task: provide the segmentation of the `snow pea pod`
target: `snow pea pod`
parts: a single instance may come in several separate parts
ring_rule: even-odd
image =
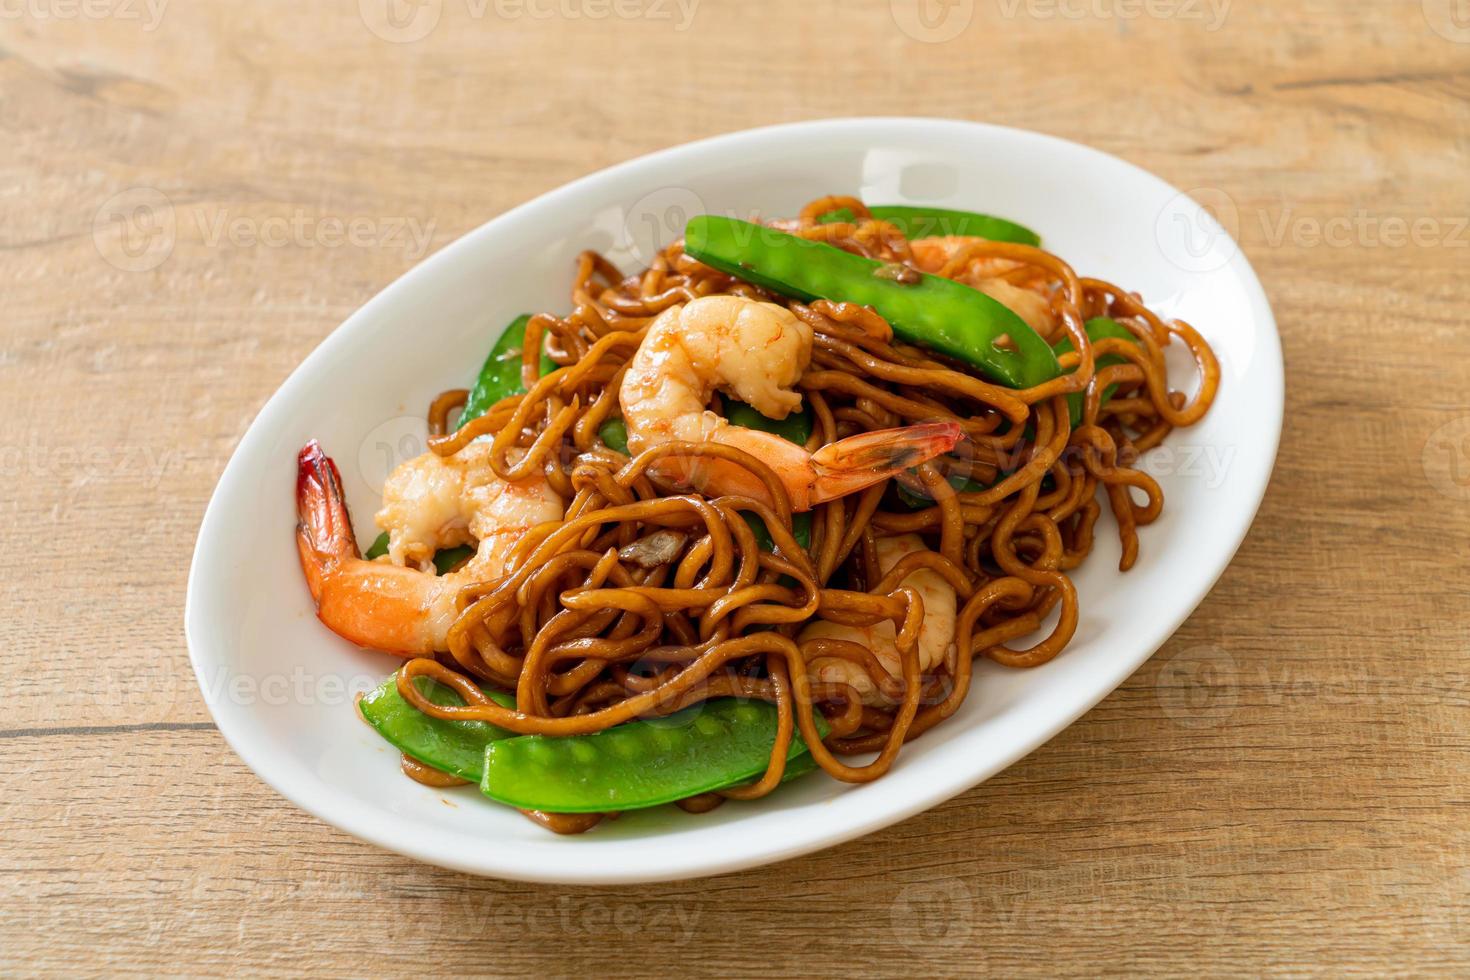
[[[1109,338],[1125,339],[1136,344],[1137,340],[1133,333],[1113,319],[1106,317],[1096,317],[1085,322],[1086,333],[1093,342]],[[1085,396],[1085,392],[1075,392],[1067,395],[1071,424],[1074,428],[1081,424]],[[1125,363],[1126,359],[1117,354],[1108,354],[1095,358],[1095,371],[1110,365]],[[1065,336],[1052,347],[1058,356],[1071,352],[1075,349],[1069,337]],[[1105,404],[1115,393],[1118,386],[1114,384],[1108,386],[1101,395],[1100,404]]]
[[[765,416],[746,403],[729,397],[725,404],[725,416],[732,424],[775,434],[798,445],[805,445],[811,434],[813,424],[811,412],[807,408],[791,413],[784,419],[778,420]],[[761,550],[774,552],[774,542],[762,518],[750,511],[741,513],[752,530]],[[792,513],[792,533],[797,544],[804,549],[810,548],[811,536],[811,514],[807,512]]]
[[[436,551],[433,560],[437,574],[444,575],[456,568],[474,554],[474,549],[468,546],[458,546],[451,548]],[[388,553],[389,535],[382,531],[363,556],[368,560],[373,560]]]
[[[635,721],[587,735],[561,737],[525,736],[486,743],[481,791],[491,799],[519,808],[565,813],[591,813],[645,808],[732,786],[761,776],[769,762],[779,718],[776,706],[762,702],[722,697],[663,718]],[[813,765],[799,733],[794,733],[788,753],[788,775],[800,764],[804,772]],[[825,737],[826,723],[816,715],[818,730]]]
[[[799,547],[809,550],[811,543],[811,512],[796,512],[791,515],[791,528],[794,539]],[[775,552],[774,542],[762,518],[752,512],[743,512],[742,515],[753,532],[759,548],[764,551]]]
[[[382,737],[401,751],[422,763],[477,783],[482,777],[486,745],[492,741],[512,737],[513,733],[485,722],[442,720],[422,713],[399,695],[395,673],[377,688],[363,696],[359,703],[362,715]],[[421,676],[414,681],[428,700],[438,705],[463,705],[463,701],[453,689]],[[505,707],[515,707],[513,696],[496,691],[485,691],[491,699]]]
[[[459,426],[481,416],[500,399],[525,392],[521,377],[522,353],[525,331],[531,315],[523,314],[514,320],[504,331],[487,356],[459,416]],[[543,350],[540,357],[540,373],[543,377],[558,367]]]
[[[628,444],[628,435],[625,422],[620,418],[614,417],[606,420],[598,430],[599,438],[610,448],[622,454],[631,456]]]
[[[800,411],[791,413],[784,419],[778,420],[765,416],[749,405],[733,398],[726,398],[725,403],[725,416],[732,424],[775,434],[799,445],[804,445],[811,435],[813,424],[810,410],[804,408]],[[605,421],[599,429],[598,435],[607,446],[629,456],[627,428],[623,418],[612,417]]]
[[[827,245],[740,220],[712,215],[692,217],[685,229],[685,250],[694,258],[721,271],[785,295],[808,301],[818,298],[869,306],[886,319],[899,337],[963,361],[1003,384],[1014,388],[1032,387],[1060,374],[1053,349],[1012,310],[987,295],[955,281],[887,265]]]
[[[1003,218],[986,214],[941,208],[894,205],[875,205],[868,208],[872,217],[892,223],[909,239],[955,235],[1036,246],[1040,245],[1040,236],[1028,228]],[[828,213],[817,219],[819,223],[856,220],[850,209],[843,208]]]
[[[915,492],[901,483],[896,483],[896,492],[900,500],[912,510],[919,510],[934,506],[935,502],[933,498]],[[982,484],[973,479],[953,472],[946,477],[948,483],[959,493],[981,493],[992,484]],[[997,478],[1002,480],[1007,473],[1003,473]]]
[[[725,416],[732,424],[778,435],[798,445],[805,445],[813,430],[813,419],[810,410],[806,408],[789,414],[783,419],[773,419],[762,414],[748,404],[729,397],[725,403]]]

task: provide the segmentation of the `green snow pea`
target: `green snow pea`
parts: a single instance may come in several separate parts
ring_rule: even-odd
[[[907,239],[954,235],[979,237],[994,241],[1007,242],[1036,246],[1040,244],[1040,236],[1024,226],[1003,218],[979,213],[939,208],[896,205],[873,205],[868,208],[874,218],[890,222],[899,228]],[[827,213],[817,219],[820,224],[856,220],[850,209],[843,208]]]
[[[896,492],[901,501],[912,510],[921,510],[935,505],[935,501],[930,497],[917,493],[900,483],[896,483]],[[971,478],[952,473],[946,477],[948,483],[959,493],[979,493],[988,488],[991,484],[981,484]]]
[[[464,561],[473,556],[475,550],[468,546],[458,546],[437,551],[433,559],[437,574],[443,575],[453,570]],[[364,554],[365,559],[372,560],[388,553],[389,535],[383,531]]]
[[[525,331],[531,315],[523,314],[507,327],[488,354],[459,416],[459,427],[481,416],[500,399],[525,392],[521,377],[522,353]],[[558,367],[543,350],[540,360],[540,372],[543,377]]]
[[[491,741],[513,737],[513,733],[486,722],[443,720],[421,713],[398,692],[396,672],[376,689],[365,694],[359,703],[362,714],[383,738],[400,750],[422,763],[471,781],[479,781],[482,776],[486,745]],[[434,704],[455,706],[465,704],[456,691],[427,677],[415,679],[419,690]],[[485,691],[498,704],[513,708],[516,702],[512,696],[496,691]]]
[[[797,512],[792,514],[792,533],[797,545],[804,549],[809,549],[811,545],[811,512]],[[774,552],[774,542],[762,518],[752,512],[743,512],[742,515],[753,532],[760,550]]]
[[[807,408],[790,414],[784,419],[776,420],[763,415],[747,404],[731,397],[725,400],[725,416],[731,423],[739,426],[773,433],[799,445],[804,445],[812,432],[812,416]],[[619,452],[629,456],[627,429],[624,419],[613,417],[606,420],[599,429],[598,433],[604,444]]]
[[[807,301],[818,298],[868,305],[886,319],[899,337],[968,363],[998,382],[1014,388],[1031,387],[1059,375],[1055,354],[1044,340],[1008,307],[985,294],[955,281],[886,265],[833,247],[732,218],[701,214],[689,220],[685,230],[685,251],[703,263],[760,286]]]
[[[732,397],[725,400],[725,416],[732,424],[778,435],[798,445],[805,445],[813,430],[813,416],[808,408],[788,414],[784,419],[778,420],[765,416],[749,405]]]
[[[1133,333],[1113,319],[1106,317],[1097,317],[1087,321],[1085,327],[1088,338],[1094,342],[1109,338],[1117,338],[1137,343],[1137,339]],[[1081,423],[1085,396],[1085,392],[1077,392],[1067,395],[1071,425],[1075,428]],[[1095,369],[1127,362],[1121,355],[1109,354],[1095,358]],[[1065,336],[1052,347],[1057,356],[1072,352],[1075,348],[1069,337]],[[1116,392],[1117,384],[1107,386],[1102,394],[1100,404],[1105,404]]]
[[[790,413],[785,419],[777,420],[765,416],[746,403],[730,398],[725,403],[726,418],[733,424],[778,435],[795,444],[804,446],[812,431],[812,416],[809,409],[804,408],[799,412]],[[804,549],[809,549],[811,542],[811,514],[807,512],[792,513],[792,532],[797,544]],[[773,540],[762,518],[752,512],[743,512],[743,516],[753,532],[761,549],[770,552],[775,550]]]
[[[599,437],[610,448],[625,455],[631,455],[628,444],[628,435],[626,425],[623,419],[617,417],[613,417],[606,420],[598,430]]]
[[[563,737],[525,736],[486,743],[481,791],[491,799],[519,808],[564,813],[608,812],[647,808],[742,783],[760,776],[768,765],[778,723],[777,707],[762,701],[722,698],[703,703],[664,718],[629,722],[594,734]],[[788,776],[813,766],[805,742],[795,733],[788,751]],[[816,715],[818,731],[825,737],[826,723]]]

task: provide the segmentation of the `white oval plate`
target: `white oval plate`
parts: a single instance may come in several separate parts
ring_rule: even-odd
[[[585,177],[498,217],[426,260],[376,296],[326,339],[280,387],[240,442],[204,516],[189,581],[185,628],[197,677],[221,732],[248,766],[295,804],[354,836],[427,862],[474,873],[545,882],[610,883],[674,879],[728,872],[803,854],[882,828],[959,794],[1024,756],[1097,703],[1149,657],[1196,607],[1231,559],[1254,516],[1273,465],[1282,417],[1284,372],[1272,311],[1250,266],[1212,216],[1158,178],[1100,151],[1034,133],[958,121],[877,118],[811,122],[740,132],[669,149]],[[573,257],[584,247],[601,248],[631,271],[696,212],[788,214],[823,193],[850,193],[882,203],[921,203],[996,213],[1023,222],[1079,270],[1141,292],[1154,309],[1194,323],[1215,347],[1224,373],[1220,396],[1201,425],[1174,434],[1150,465],[1166,492],[1164,516],[1141,532],[1141,557],[1132,572],[1117,573],[1117,538],[1105,520],[1094,552],[1076,578],[1084,612],[1075,638],[1063,655],[1041,668],[1011,671],[981,660],[973,691],[958,715],[905,748],[892,772],[873,784],[849,787],[816,773],[754,803],[734,803],[697,817],[669,806],[630,814],[580,837],[555,837],[468,787],[445,791],[422,787],[399,774],[397,754],[354,716],[351,694],[380,682],[399,661],[341,641],[317,622],[297,562],[293,538],[296,453],[309,438],[318,438],[341,468],[360,540],[369,541],[382,478],[391,465],[422,450],[422,411],[435,392],[466,384],[503,325],[521,311],[566,310]]]

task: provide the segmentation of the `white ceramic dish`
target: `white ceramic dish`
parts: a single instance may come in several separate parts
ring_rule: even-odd
[[[1283,370],[1274,319],[1255,275],[1228,235],[1189,198],[1131,164],[1086,147],[1034,133],[963,122],[920,119],[851,119],[794,124],[731,134],[659,152],[586,177],[498,217],[431,257],[372,299],[321,344],[269,400],[231,458],[203,520],[189,582],[185,630],[201,688],[223,735],[255,773],[297,805],[359,838],[428,862],[479,874],[553,882],[608,883],[674,879],[732,871],[809,852],[882,828],[961,793],[1033,750],[1103,698],[1152,654],[1193,610],[1229,562],[1256,512],[1274,462],[1282,417]],[[995,212],[1029,225],[1076,268],[1140,291],[1156,310],[1192,321],[1215,346],[1224,372],[1220,397],[1203,423],[1170,438],[1170,455],[1151,461],[1167,495],[1163,518],[1142,531],[1142,559],[1126,576],[1116,573],[1117,543],[1110,526],[1100,525],[1096,550],[1076,578],[1084,614],[1076,637],[1062,657],[1038,669],[1014,672],[980,661],[973,693],[957,716],[905,749],[892,773],[874,784],[852,788],[815,773],[755,803],[734,803],[699,817],[669,807],[628,815],[581,837],[555,837],[467,788],[435,791],[401,777],[396,753],[354,716],[350,693],[375,684],[395,667],[395,658],[354,648],[318,624],[300,574],[293,543],[295,454],[315,436],[340,464],[361,541],[370,541],[379,483],[390,465],[422,450],[422,410],[435,392],[464,383],[501,327],[522,310],[565,310],[572,256],[585,247],[603,248],[629,270],[695,212],[788,214],[822,193],[854,193],[870,201],[922,203]]]

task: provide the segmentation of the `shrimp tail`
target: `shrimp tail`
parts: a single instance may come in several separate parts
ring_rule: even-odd
[[[326,576],[338,563],[360,558],[341,483],[340,474],[333,460],[325,454],[316,440],[311,440],[298,454],[297,501],[298,522],[296,532],[301,564],[314,600],[320,602]]]
[[[448,607],[443,601],[454,594],[438,587],[444,581],[407,567],[365,561],[360,557],[337,467],[313,439],[298,455],[297,504],[297,543],[300,560],[320,620],[340,636],[359,645],[408,656],[432,653],[446,624],[441,621]]]
[[[811,463],[815,476],[810,494],[811,504],[823,503],[857,491],[899,474],[951,450],[960,440],[963,429],[955,422],[936,422],[862,433],[825,446],[812,455]]]

